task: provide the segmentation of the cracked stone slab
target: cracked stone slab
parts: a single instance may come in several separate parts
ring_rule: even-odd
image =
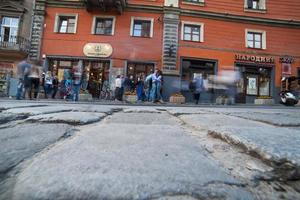
[[[135,124],[154,125],[172,125],[180,123],[176,118],[173,118],[169,115],[165,113],[160,114],[156,113],[117,113],[112,116],[107,117],[104,121],[104,122],[109,124],[113,123],[122,124]]]
[[[26,118],[27,117],[23,115],[19,115],[7,113],[0,113],[0,125],[3,124],[11,122],[17,120],[21,120]]]
[[[36,122],[34,121],[53,123],[64,123],[74,125],[81,125],[88,124],[92,123],[97,122],[104,118],[107,115],[104,113],[82,112],[58,112],[60,113],[43,114],[30,117],[26,120]]]
[[[193,108],[189,107],[183,108],[185,107],[181,107],[177,108],[167,108],[167,111],[172,114],[175,115],[192,114],[205,114],[210,113],[210,111],[202,109],[203,108],[191,107]]]
[[[189,124],[197,128],[209,130],[212,134],[232,143],[246,147],[250,152],[254,152],[261,156],[264,159],[276,163],[281,163],[284,161],[290,162],[295,168],[299,170],[300,164],[300,151],[299,147],[300,141],[300,130],[296,130],[282,127],[277,127],[263,123],[226,115],[214,114],[208,114],[204,115],[184,115],[179,117]],[[286,171],[287,175],[290,172]]]
[[[14,108],[3,111],[3,113],[13,114],[26,115],[30,116],[34,115],[47,114],[51,113],[64,112],[71,111],[74,109],[67,106],[62,106],[64,105],[59,106],[51,105],[52,106],[40,107],[34,107],[18,108]]]
[[[0,129],[0,175],[3,176],[7,171],[7,170],[21,162],[23,160],[32,156],[36,153],[40,151],[47,146],[55,142],[67,132],[72,128],[68,125],[58,124],[35,124],[34,126],[31,124],[24,124],[22,125],[17,125],[16,127],[4,129]]]
[[[208,157],[207,153],[193,138],[189,137],[173,118],[168,114],[143,113],[116,113],[107,121],[80,128],[80,132],[75,137],[58,144],[53,148],[31,160],[18,175],[13,189],[12,200],[59,199],[168,199],[168,195],[172,199],[180,199],[180,197],[191,197],[188,199],[226,199],[234,200],[240,199],[249,200],[254,198],[241,186],[244,185],[232,177],[219,167],[217,162]],[[148,123],[155,118],[162,123]],[[142,119],[146,119],[144,123]]]
[[[3,110],[15,108],[30,107],[38,106],[43,107],[41,106],[46,106],[45,104],[29,103],[23,102],[25,103],[15,102],[6,102],[0,101],[0,110]]]
[[[133,112],[138,113],[160,113],[162,112],[157,109],[153,107],[130,107],[128,108],[124,108],[124,112],[127,113]]]
[[[260,113],[254,112],[256,113],[252,113],[246,112],[248,113],[236,113],[230,114],[230,115],[247,119],[259,121],[266,123],[267,123],[278,126],[300,126],[300,112],[296,113]]]
[[[73,110],[73,111],[84,112],[95,112],[111,114],[115,111],[117,111],[121,110],[121,107],[116,106],[112,106],[94,105],[64,105],[67,107]]]

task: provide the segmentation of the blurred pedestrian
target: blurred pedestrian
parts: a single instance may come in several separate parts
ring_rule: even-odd
[[[30,83],[30,87],[28,93],[29,91],[29,99],[32,99],[32,93],[34,93],[34,99],[37,99],[38,94],[39,90],[40,79],[41,75],[41,70],[39,66],[38,65],[38,61],[34,61],[36,62],[33,62],[31,67],[29,71],[28,78],[28,79]]]
[[[73,97],[73,101],[78,101],[79,99],[79,94],[81,86],[82,75],[82,71],[80,66],[78,65],[73,68]]]
[[[47,99],[49,94],[53,93],[52,92],[53,83],[53,79],[52,75],[50,71],[49,71],[45,74],[44,85],[45,83],[44,87],[45,93],[45,98]]]
[[[56,75],[54,75],[53,78],[52,85],[53,83],[53,88],[52,99],[55,99],[57,91],[58,91],[58,86],[59,84],[58,79]]]
[[[200,99],[200,95],[203,90],[203,81],[202,74],[196,74],[195,72],[194,76],[194,80],[193,78],[192,84],[194,85],[193,89],[194,88],[193,92],[195,103],[196,104],[198,104]]]
[[[137,96],[137,100],[139,101],[143,101],[144,99],[143,100],[144,92],[144,79],[143,75],[140,75],[137,80],[136,86]]]

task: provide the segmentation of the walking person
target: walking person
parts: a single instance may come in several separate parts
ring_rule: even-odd
[[[18,63],[17,68],[17,72],[19,80],[18,82],[16,98],[18,100],[24,99],[25,95],[25,85],[26,83],[26,87],[29,88],[29,82],[28,78],[29,70],[31,67],[31,63],[30,65],[29,60],[28,58]],[[26,76],[25,74],[26,71]]]
[[[73,101],[78,101],[79,99],[79,94],[81,86],[81,81],[82,75],[81,71],[80,66],[75,66],[73,70]]]
[[[52,90],[53,88],[52,99],[55,99],[58,89],[58,85],[59,85],[58,79],[56,75],[53,76],[53,80],[52,83],[53,87]]]
[[[122,80],[120,75],[118,75],[115,80],[115,99],[119,101],[122,101],[122,95],[123,97],[122,90]]]
[[[45,83],[44,87],[45,93],[45,98],[47,99],[49,94],[51,94],[53,85],[53,79],[52,75],[50,71],[49,71],[45,74],[44,85]]]
[[[138,78],[136,85],[137,96],[137,100],[140,102],[144,100],[143,98],[144,92],[144,80],[143,75],[140,75]]]
[[[154,103],[158,101],[162,102],[161,97],[161,92],[160,94],[161,86],[162,78],[161,74],[160,74],[158,69],[155,69],[155,71],[152,75],[151,77],[152,79],[151,99],[153,103]]]
[[[29,93],[29,99],[32,99],[32,93],[34,93],[34,99],[37,99],[38,94],[39,90],[41,70],[40,69],[37,65],[38,63],[36,62],[34,63],[32,63],[32,65],[30,69],[28,77],[29,79],[30,84]]]
[[[146,99],[148,101],[152,101],[151,97],[152,83],[152,74],[151,74],[147,76],[145,80],[145,85],[144,83],[145,87],[145,91]]]
[[[203,79],[201,74],[196,74],[195,72],[194,77],[194,78],[192,82],[193,86],[193,92],[195,103],[196,104],[198,104],[200,99],[200,95],[203,90]]]

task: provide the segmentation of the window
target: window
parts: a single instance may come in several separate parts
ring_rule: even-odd
[[[131,25],[131,36],[140,37],[153,37],[153,19],[139,18],[132,18]]]
[[[204,3],[204,0],[183,0],[183,2],[194,3]]]
[[[76,33],[77,23],[78,15],[76,14],[57,14],[55,23],[54,32],[63,33]]]
[[[266,8],[266,1],[264,0],[245,0],[245,8],[249,9],[258,10],[265,10]]]
[[[252,48],[256,48],[261,49],[262,47],[262,34],[260,33],[248,32],[247,35],[247,41],[248,47]]]
[[[246,47],[249,48],[262,49],[266,49],[266,33],[265,31],[251,30],[247,30],[246,28]]]
[[[92,34],[103,35],[114,35],[115,23],[115,17],[111,16],[95,16],[93,22],[92,30]]]
[[[182,34],[181,39],[187,41],[199,42],[203,42],[203,30],[204,24],[202,23],[183,22],[182,22]]]
[[[19,24],[19,18],[7,17],[3,17],[1,21],[0,19],[0,42],[11,42],[16,43],[17,41],[18,30]]]

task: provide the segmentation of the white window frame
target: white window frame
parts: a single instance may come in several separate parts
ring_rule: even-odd
[[[259,0],[259,9],[250,9],[253,10],[259,10],[257,11],[262,10],[266,10],[266,1],[268,0]],[[244,0],[244,7],[245,9],[249,9],[248,6],[248,0]]]
[[[115,29],[116,17],[114,16],[109,16],[97,15],[93,17],[92,27],[91,30],[91,34],[96,35],[104,35],[105,37],[105,34],[96,34],[95,29],[96,24],[96,20],[100,18],[101,19],[113,19],[112,26],[112,31],[111,35],[114,35],[115,31]]]
[[[55,19],[54,30],[55,33],[60,33],[59,30],[59,23],[60,17],[75,17],[75,23],[74,32],[68,33],[70,32],[64,33],[61,34],[73,34],[71,33],[75,34],[77,32],[78,16],[80,16],[76,13],[56,13]]]
[[[189,42],[204,42],[204,23],[196,22],[182,21],[181,24],[181,40],[186,41],[190,41],[188,40],[184,40],[184,26],[187,25],[193,25],[200,26],[200,41],[192,41],[192,40]]]
[[[266,38],[266,31],[253,29],[245,29],[245,47],[248,48],[252,48],[248,46],[248,37],[247,39],[248,32],[250,32],[262,34],[262,48],[260,48],[264,50],[267,49]],[[259,48],[254,48],[257,49]]]
[[[133,36],[133,33],[134,22],[135,20],[139,20],[150,21],[151,25],[150,26],[150,38],[152,38],[154,33],[153,26],[154,28],[154,18],[137,17],[136,17],[131,17],[131,21],[130,32],[130,36]],[[134,36],[135,37],[140,37],[138,36]],[[144,38],[146,37],[141,37]]]

